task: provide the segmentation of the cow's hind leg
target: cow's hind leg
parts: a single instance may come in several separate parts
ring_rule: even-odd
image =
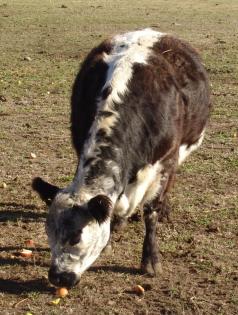
[[[145,204],[144,207],[144,212],[145,232],[145,236],[143,245],[143,249],[141,265],[142,272],[147,273],[152,275],[154,274],[155,275],[162,272],[162,269],[160,261],[157,243],[156,238],[156,234],[157,224],[159,216],[159,212],[153,209],[153,204]]]
[[[157,210],[159,214],[158,219],[159,222],[164,222],[166,218],[167,222],[171,222],[170,213],[171,215],[171,207],[170,207],[168,198],[167,194],[169,190],[170,190],[174,183],[175,177],[175,171],[172,171],[170,175],[168,176],[166,181],[164,183],[164,188],[160,193],[160,195],[158,199],[154,201],[157,201],[157,203],[155,203],[155,207]]]
[[[171,222],[170,213],[171,215],[171,208],[169,204],[168,198],[166,195],[166,197],[163,201],[158,203],[158,222]]]

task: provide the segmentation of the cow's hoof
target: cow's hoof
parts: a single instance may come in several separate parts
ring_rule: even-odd
[[[170,223],[172,222],[171,219],[170,215],[171,213],[172,212],[170,207],[167,204],[163,206],[158,212],[158,222],[164,223],[166,222]]]
[[[118,232],[123,230],[127,225],[128,222],[126,218],[122,218],[115,216],[112,223],[112,231]]]
[[[109,245],[108,243],[104,249],[103,248],[103,252],[105,255],[109,255],[112,254],[113,251],[111,243],[109,243]]]
[[[141,269],[144,274],[149,274],[151,276],[156,276],[162,274],[162,264],[160,262],[154,263],[149,262],[145,263],[142,263],[141,265]]]

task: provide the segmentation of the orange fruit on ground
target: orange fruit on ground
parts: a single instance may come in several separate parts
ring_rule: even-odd
[[[23,249],[20,253],[21,256],[27,258],[31,257],[32,255],[32,251],[27,249]]]
[[[68,295],[68,291],[67,288],[57,288],[56,293],[56,295],[60,297],[64,297]]]

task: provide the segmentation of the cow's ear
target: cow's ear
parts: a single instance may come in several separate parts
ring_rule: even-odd
[[[32,184],[32,188],[38,193],[40,197],[46,204],[50,206],[54,198],[59,191],[60,190],[58,187],[48,183],[40,178],[41,177],[37,177],[33,179]]]
[[[111,200],[107,196],[103,195],[97,195],[97,196],[91,199],[88,203],[88,209],[93,218],[100,224],[101,224],[107,220],[110,216],[112,212],[112,208],[113,208]]]

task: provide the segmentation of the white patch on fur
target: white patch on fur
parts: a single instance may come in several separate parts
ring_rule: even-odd
[[[205,130],[203,130],[197,142],[192,145],[188,146],[187,144],[182,144],[179,149],[179,152],[178,165],[181,165],[190,154],[194,151],[201,145],[204,138],[205,132]]]
[[[114,111],[110,111],[114,114],[110,116],[102,119],[101,118],[98,124],[97,129],[102,129],[106,132],[108,136],[111,135],[111,131],[113,126],[114,126],[117,121],[118,117],[118,114]]]
[[[82,235],[82,239],[81,239],[79,247],[80,253],[84,252],[86,254],[85,255],[81,262],[76,264],[73,271],[74,272],[78,275],[80,275],[97,259],[101,252],[107,244],[110,236],[110,220],[108,220],[100,225],[96,223],[89,225],[86,226]]]
[[[153,200],[161,191],[163,184],[163,177],[165,177],[161,175],[161,172],[158,172],[155,179],[148,188],[142,200],[141,204],[147,203]]]
[[[125,193],[121,197],[115,207],[115,213],[120,216],[126,218],[130,217],[138,206],[143,202],[147,202],[153,199],[158,192],[160,188],[160,180],[161,176],[162,166],[159,161],[153,165],[149,164],[142,169],[137,173],[137,180],[131,184],[127,186]]]
[[[127,92],[128,88],[128,83],[132,77],[133,64],[137,63],[146,64],[152,48],[155,42],[157,42],[163,34],[150,29],[145,29],[139,31],[131,32],[115,36],[112,40],[113,49],[110,54],[104,53],[103,60],[108,66],[106,81],[102,89],[102,91],[108,87],[111,87],[111,92],[105,100],[103,100],[99,97],[97,105],[98,110],[110,111],[113,114],[109,117],[106,117],[95,120],[90,130],[91,136],[84,147],[84,156],[88,158],[92,156],[95,149],[95,137],[96,133],[99,129],[103,129],[109,137],[111,134],[112,128],[118,120],[118,113],[113,110],[112,106],[114,102],[118,103],[122,103],[121,96]]]
[[[124,193],[122,196],[121,194],[120,200],[119,198],[115,205],[114,213],[122,217],[125,217],[129,208],[129,202],[127,197]]]
[[[155,31],[151,29],[146,29],[118,35],[112,39],[113,48],[112,52],[108,55],[104,53],[104,61],[109,65],[106,82],[104,88],[111,86],[112,92],[107,99],[105,106],[106,109],[110,109],[112,101],[119,103],[121,102],[120,95],[124,95],[127,91],[128,83],[132,76],[132,71],[134,63],[146,64],[152,48],[155,42],[157,42],[163,34]]]
[[[122,103],[121,96],[127,92],[128,88],[128,83],[132,77],[133,64],[137,63],[146,64],[152,48],[155,42],[157,42],[163,34],[150,29],[145,29],[139,31],[131,32],[115,36],[112,40],[113,49],[111,53],[109,54],[104,53],[104,57],[103,59],[109,67],[107,73],[106,81],[102,90],[110,87],[112,91],[108,96],[106,100],[98,100],[98,109],[110,111],[114,114],[109,117],[101,119],[97,122],[93,128],[98,129],[104,129],[108,136],[109,134],[110,136],[112,128],[116,123],[118,119],[118,113],[113,110],[112,105],[114,102],[118,103]]]

